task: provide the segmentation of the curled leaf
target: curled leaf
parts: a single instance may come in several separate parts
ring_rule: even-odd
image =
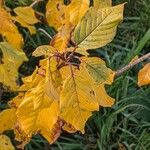
[[[148,63],[139,71],[138,76],[138,85],[141,86],[147,85],[150,84],[150,63]]]

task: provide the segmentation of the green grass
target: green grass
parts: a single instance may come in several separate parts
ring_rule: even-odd
[[[150,116],[149,118],[150,111],[150,86],[146,86],[142,88],[138,87],[137,82],[137,74],[139,70],[146,62],[143,62],[138,65],[121,76],[115,79],[115,81],[112,86],[107,87],[107,90],[110,95],[116,99],[116,104],[111,108],[102,108],[99,112],[95,112],[88,122],[86,126],[86,133],[83,135],[79,133],[72,134],[64,133],[61,136],[53,145],[49,145],[47,141],[43,139],[40,135],[33,137],[30,143],[26,145],[25,150],[150,150]],[[149,32],[150,28],[150,4],[149,0],[114,0],[114,4],[116,4],[127,1],[125,9],[125,16],[123,23],[119,26],[117,35],[115,39],[108,45],[91,53],[91,55],[99,56],[105,59],[108,66],[112,68],[113,70],[117,70],[122,67],[129,62],[135,55],[142,56],[150,51],[150,36]],[[39,31],[35,36],[30,36],[26,30],[20,32],[23,32],[25,39],[25,45],[24,49],[30,60],[29,62],[24,64],[20,70],[21,76],[29,75],[34,69],[39,59],[32,58],[31,55],[33,51],[37,46],[48,43],[48,37]],[[8,3],[12,8],[18,5],[25,5],[31,2],[28,0],[19,0],[12,4],[12,1],[8,0]],[[52,36],[56,33],[54,30],[44,25],[39,25],[38,27],[42,28]],[[12,95],[9,95],[4,92],[3,100]],[[5,102],[4,105],[0,104],[0,108],[5,107]]]

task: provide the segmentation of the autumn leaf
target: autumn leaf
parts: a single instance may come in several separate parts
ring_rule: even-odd
[[[81,19],[85,14],[89,8],[89,0],[72,0],[70,4],[68,5],[67,9],[68,15],[69,13],[69,17],[70,19],[69,20],[74,26],[78,24]]]
[[[5,135],[0,135],[0,150],[15,150],[15,149],[11,142],[9,137]]]
[[[114,72],[110,69],[106,67],[106,63],[101,59],[97,57],[87,57],[89,58],[84,58],[80,59],[82,60],[82,63],[87,70],[90,75],[95,81],[98,84],[110,84],[108,85],[112,84],[112,83],[114,79],[115,72]]]
[[[14,12],[18,15],[14,17],[12,17],[13,20],[20,23],[21,25],[22,26],[28,28],[31,34],[35,34],[36,33],[36,29],[33,25],[39,22],[40,21],[36,18],[35,13],[32,7],[28,7],[29,6],[25,7],[18,7],[14,9]]]
[[[94,89],[95,89],[96,96],[98,104],[103,107],[112,107],[114,105],[115,99],[109,96],[106,91],[105,89],[105,85],[103,84],[99,84],[101,85],[95,85]]]
[[[53,27],[57,30],[64,24],[67,22],[68,22],[69,17],[68,19],[67,15],[68,17],[66,10],[66,6],[64,5],[64,1],[62,0],[49,0],[46,6],[46,16],[48,24]]]
[[[39,72],[39,68],[37,67],[36,67],[33,73],[29,76],[22,78],[22,80],[24,84],[23,84],[19,87],[19,91],[27,91],[31,89],[32,88],[36,87],[42,79],[43,81],[44,79],[44,77],[37,72]],[[44,72],[45,74],[45,71]]]
[[[25,7],[16,7],[14,10],[14,11],[17,15],[17,16],[23,20],[28,24],[32,25],[37,23],[40,21],[35,17],[35,13],[32,7],[27,7],[29,6]]]
[[[124,4],[123,4],[112,7],[107,7],[98,9],[90,8],[75,29],[74,34],[74,40],[76,44],[80,47],[88,49],[93,49],[98,48],[104,46],[113,40],[114,37],[116,33],[117,27],[117,26],[121,20],[122,22],[123,16],[123,14]]]
[[[66,50],[66,47],[67,49],[71,36],[72,26],[69,22],[68,24],[66,24],[59,29],[57,34],[55,35],[51,41],[50,45],[51,45],[55,48],[56,48],[58,52],[62,52],[62,51]]]
[[[81,131],[84,135],[85,131],[84,128],[87,120],[92,116],[92,113],[89,111],[84,110],[77,106],[73,106],[75,107],[71,107],[62,112],[61,115],[64,119],[64,120],[73,126],[76,130]]]
[[[64,80],[63,88],[61,92],[60,99],[60,108],[63,112],[64,110],[70,107],[75,107],[77,106],[81,108],[86,110],[91,111],[99,110],[99,106],[95,99],[96,97],[94,93],[93,82],[92,80],[88,80],[91,78],[87,76],[90,76],[85,71],[84,69],[79,71],[77,70],[74,71],[72,75],[71,73],[65,81]],[[87,75],[86,78],[85,80],[85,75]],[[73,88],[70,88],[71,87]]]
[[[23,44],[23,39],[21,35],[18,31],[16,26],[15,25],[12,21],[11,19],[11,15],[3,8],[2,7],[1,5],[0,8],[0,16],[1,20],[4,20],[0,22],[0,33],[3,37],[4,40],[9,42],[11,44],[17,49],[21,49]]]
[[[70,124],[66,122],[65,122],[62,128],[64,130],[70,133],[75,133],[77,130]]]
[[[94,5],[94,8],[97,9],[101,8],[110,7],[112,6],[112,0],[95,0],[93,1]]]
[[[141,86],[147,85],[150,84],[150,63],[148,63],[139,71],[138,76],[138,85]]]
[[[7,109],[1,112],[0,113],[0,123],[1,121],[0,126],[0,133],[2,133],[7,130],[11,130],[15,127],[14,126],[17,119],[16,114],[16,109],[14,108],[10,109]]]
[[[36,57],[43,56],[52,56],[57,52],[55,48],[51,46],[47,45],[44,45],[37,47],[36,50],[31,54]]]
[[[89,7],[90,0],[73,0],[67,5],[65,5],[63,0],[49,0],[46,5],[46,18],[49,25],[55,28],[58,32],[54,36],[49,45],[43,45],[36,48],[32,55],[36,57],[44,56],[39,62],[32,74],[26,77],[22,78],[22,84],[19,88],[17,84],[18,74],[18,69],[22,62],[27,60],[23,52],[18,51],[7,43],[0,43],[1,52],[0,53],[2,57],[0,60],[0,82],[14,90],[14,89],[18,91],[18,95],[10,101],[8,103],[10,109],[5,110],[0,113],[0,133],[12,129],[14,129],[15,139],[24,142],[20,145],[22,149],[29,142],[33,135],[40,134],[51,144],[55,142],[63,130],[72,133],[79,131],[83,133],[85,132],[84,128],[87,121],[92,115],[93,111],[98,111],[102,107],[110,107],[114,104],[115,100],[107,94],[105,87],[106,84],[110,85],[113,84],[115,72],[106,66],[106,64],[102,59],[95,57],[90,57],[87,50],[104,46],[114,38],[116,32],[117,26],[123,17],[123,12],[124,4],[112,7],[112,4],[110,0],[94,0],[94,6]],[[34,24],[39,22],[32,7],[18,7],[13,10],[17,16],[13,17],[13,20],[19,22],[21,26],[28,28],[31,33],[35,33],[35,29]],[[8,29],[0,31],[3,36],[7,34],[6,39],[14,37],[18,31],[13,23],[12,23],[10,14],[5,11],[7,15],[6,24],[8,21]],[[4,29],[4,24],[1,22],[0,27]],[[12,27],[12,32],[9,31]],[[9,117],[13,118],[11,121]]]
[[[38,85],[37,87],[32,89],[27,92],[26,93],[23,99],[21,104],[19,106],[17,110],[17,119],[19,123],[20,127],[21,130],[25,132],[24,133],[30,137],[32,136],[32,134],[37,132],[37,127],[36,127],[38,116],[41,110],[47,107],[49,107],[52,102],[52,101],[49,97],[45,95],[44,90],[44,83],[41,81]]]
[[[6,86],[10,87],[11,90],[16,90],[18,87],[17,83],[18,75],[18,69],[23,62],[28,60],[27,59],[27,58],[23,52],[19,51],[18,51],[12,47],[12,46],[5,42],[1,42],[0,44],[0,48],[2,52],[2,61],[0,65],[0,82],[1,82]]]
[[[78,70],[76,73],[74,72],[70,75],[68,77],[64,82],[62,92],[61,90],[60,97],[60,107],[61,115],[66,122],[70,124],[76,129],[84,133],[84,127],[86,122],[91,115],[91,111],[94,111],[99,110],[99,106],[97,100],[96,102],[96,97],[94,93],[93,83],[86,77],[85,79],[86,74],[82,72],[78,72]]]
[[[46,71],[45,86],[45,93],[54,100],[59,100],[59,90],[56,88],[60,85],[58,84],[61,84],[61,74],[59,74],[59,71],[57,69],[57,64],[56,59],[51,58],[50,61],[48,58],[47,63]],[[57,80],[53,80],[56,79],[55,76],[57,75]]]
[[[40,131],[40,134],[44,136],[50,143],[52,143],[60,136],[61,130],[61,126],[59,130],[58,127],[59,129],[59,123],[58,119],[59,115],[59,108],[58,101],[53,101],[53,102],[50,106],[50,107],[45,108],[41,110],[38,116],[36,125],[38,129],[36,130]]]

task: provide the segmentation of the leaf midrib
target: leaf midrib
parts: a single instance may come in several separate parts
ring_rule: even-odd
[[[84,40],[85,42],[86,38],[88,38],[90,34],[91,34],[102,24],[105,19],[107,19],[107,18],[112,12],[112,11],[99,23],[95,28],[94,26],[93,30],[90,30],[92,31],[88,34],[87,35],[84,39],[83,37],[83,40],[79,43],[77,44],[80,45]],[[97,20],[99,18],[98,16]]]

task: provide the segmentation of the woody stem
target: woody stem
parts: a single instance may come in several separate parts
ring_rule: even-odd
[[[150,52],[141,57],[131,63],[130,63],[122,68],[118,70],[117,70],[115,75],[116,77],[122,75],[122,74],[130,69],[141,62],[147,59],[150,59]]]

